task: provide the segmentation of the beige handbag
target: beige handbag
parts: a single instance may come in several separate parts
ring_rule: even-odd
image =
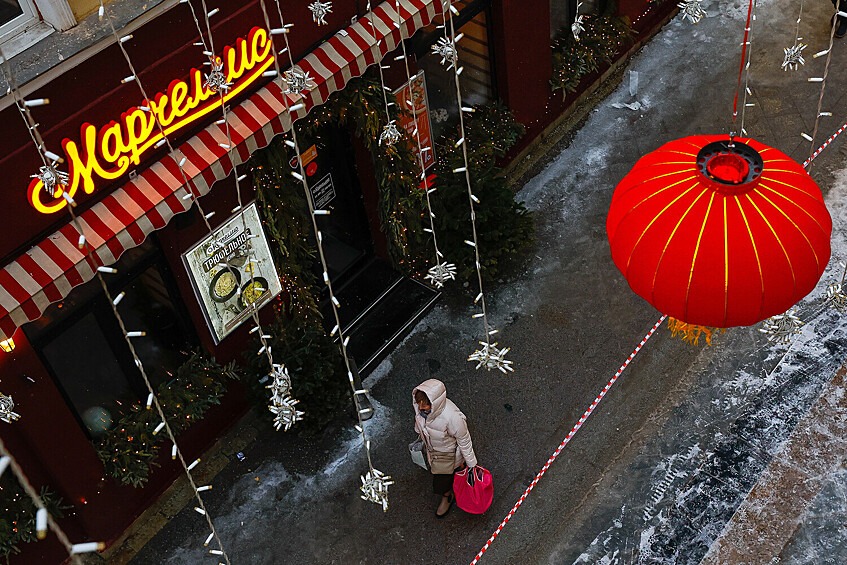
[[[430,469],[433,474],[452,474],[455,469],[455,452],[442,452],[434,451],[430,453]]]

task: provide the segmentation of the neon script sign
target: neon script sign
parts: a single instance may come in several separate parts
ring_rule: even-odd
[[[113,180],[122,176],[133,166],[139,165],[141,156],[152,147],[162,143],[163,137],[183,129],[217,109],[255,82],[274,63],[274,54],[267,30],[256,27],[251,30],[246,38],[239,38],[234,46],[225,46],[222,57],[214,59],[220,64],[229,87],[218,92],[209,88],[200,69],[191,69],[188,80],[173,80],[165,91],[158,93],[149,100],[124,112],[119,120],[114,120],[97,130],[95,125],[86,122],[80,127],[80,142],[65,138],[62,143],[68,168],[68,182],[57,186],[52,195],[48,194],[41,179],[35,177],[28,187],[28,201],[38,212],[51,215],[68,205],[63,193],[73,198],[80,189],[89,195],[97,188],[94,179]]]

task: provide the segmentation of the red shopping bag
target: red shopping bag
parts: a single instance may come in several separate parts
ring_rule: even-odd
[[[493,502],[494,491],[492,475],[488,470],[480,466],[476,466],[471,473],[468,468],[455,473],[453,488],[457,506],[468,513],[475,514],[482,514],[486,512]]]

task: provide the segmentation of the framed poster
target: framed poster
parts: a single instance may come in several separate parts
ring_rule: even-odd
[[[252,202],[181,256],[197,298],[216,345],[251,316],[252,307],[259,308],[281,292],[281,285],[261,223],[256,203]]]
[[[417,141],[414,131],[417,126],[425,170],[431,167],[435,162],[432,133],[424,72],[420,72],[400,88],[394,91],[399,107],[409,111],[397,118],[397,124],[407,132],[413,148],[417,148]],[[409,86],[410,82],[412,99],[409,103]]]

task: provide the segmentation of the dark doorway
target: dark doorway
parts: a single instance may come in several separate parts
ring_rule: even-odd
[[[313,205],[316,209],[327,210],[330,214],[317,216],[318,227],[322,235],[322,242],[329,276],[334,284],[343,282],[373,254],[373,247],[361,188],[355,171],[354,154],[350,133],[337,126],[328,125],[321,128],[313,138],[307,138],[302,153],[307,183],[309,187]]]

